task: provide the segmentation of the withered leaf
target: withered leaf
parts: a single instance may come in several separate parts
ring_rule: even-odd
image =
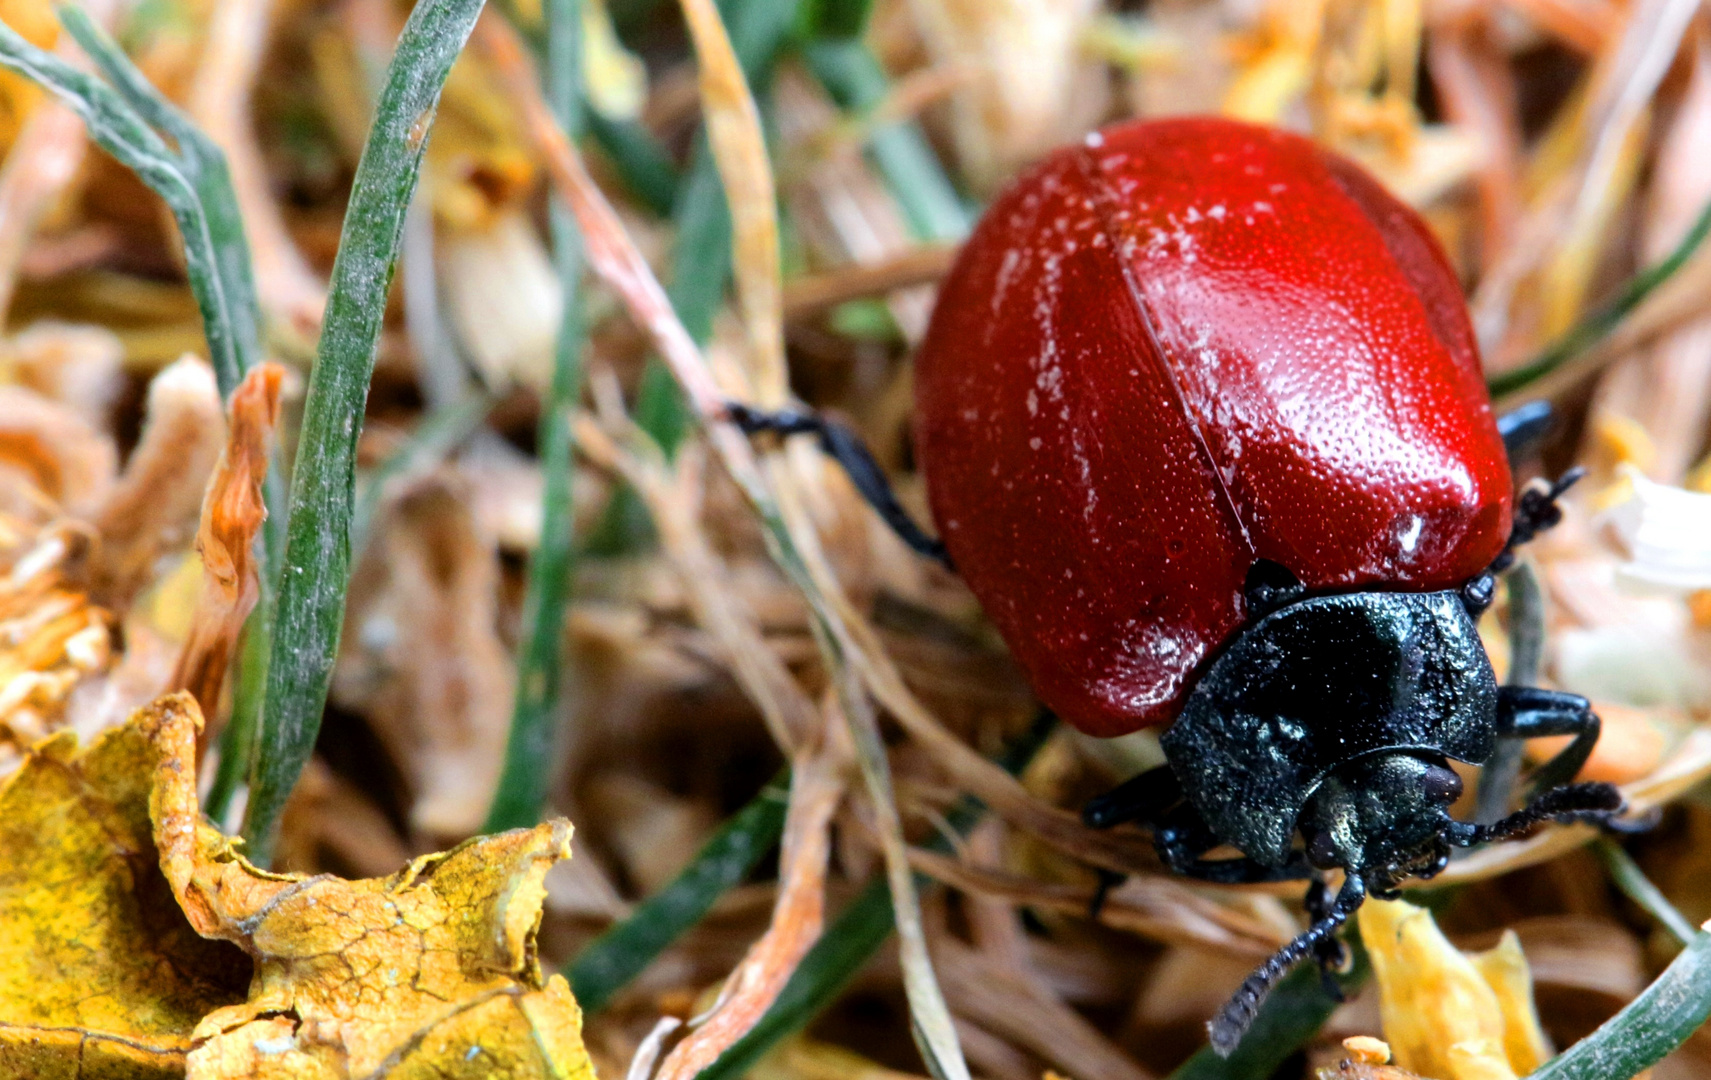
[[[193,1027],[210,1010],[242,1000],[252,965],[235,947],[199,938],[183,916],[159,867],[148,814],[149,788],[157,769],[159,749],[153,736],[159,717],[150,713],[102,735],[80,752],[68,731],[37,744],[0,791],[0,1077],[143,1077],[183,1075]]]
[[[226,669],[246,619],[259,597],[259,578],[251,547],[267,515],[263,492],[274,430],[278,422],[284,367],[268,361],[253,368],[235,390],[229,406],[228,437],[203,500],[196,544],[203,568],[203,589],[170,686],[191,691],[206,712],[217,706]]]
[[[1444,938],[1428,910],[1399,901],[1370,901],[1361,907],[1358,917],[1362,941],[1367,947],[1379,987],[1385,1036],[1394,1052],[1397,1067],[1442,1080],[1510,1080],[1529,1073],[1552,1055],[1535,1010],[1530,972],[1513,931],[1507,932],[1499,945],[1482,954],[1463,954]]]
[[[572,1077],[592,1079],[593,1070],[581,1043],[579,1010],[562,976],[543,977],[535,949],[548,868],[569,854],[570,826],[563,819],[465,843],[448,852],[419,858],[391,877],[358,881],[266,873],[244,861],[234,841],[201,819],[195,788],[194,746],[202,719],[192,696],[182,693],[162,698],[142,712],[144,724],[158,730],[161,746],[151,804],[163,869],[191,922],[202,934],[236,943],[251,954],[257,967],[248,1002],[214,1010],[197,1025],[188,1070],[189,1077]]]

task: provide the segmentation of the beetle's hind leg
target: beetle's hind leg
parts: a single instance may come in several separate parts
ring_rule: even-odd
[[[1568,489],[1585,476],[1585,469],[1575,466],[1553,482],[1533,481],[1520,492],[1515,506],[1510,536],[1504,548],[1493,562],[1489,572],[1501,573],[1514,563],[1516,549],[1532,540],[1540,533],[1562,522],[1562,510],[1558,502]]]
[[[1532,456],[1554,425],[1554,410],[1548,401],[1537,400],[1524,403],[1497,418],[1496,423],[1507,454],[1512,464],[1518,460]]]
[[[737,402],[727,402],[726,413],[731,422],[746,434],[774,433],[779,435],[814,434],[821,449],[840,464],[860,494],[903,542],[918,553],[953,568],[943,543],[925,532],[901,505],[885,474],[860,436],[846,426],[815,412],[786,409],[770,412],[755,409]]]

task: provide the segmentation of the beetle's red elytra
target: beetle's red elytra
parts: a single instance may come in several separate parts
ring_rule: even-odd
[[[1285,565],[1313,592],[1370,588],[1421,592],[1454,588],[1481,573],[1502,550],[1510,528],[1512,484],[1459,284],[1423,221],[1353,165],[1296,135],[1218,119],[1196,118],[1117,125],[1053,155],[1016,182],[988,211],[947,278],[917,362],[917,441],[934,517],[950,555],[1048,706],[1082,730],[1107,737],[1172,720],[1205,664],[1245,622],[1244,580],[1258,558]]]

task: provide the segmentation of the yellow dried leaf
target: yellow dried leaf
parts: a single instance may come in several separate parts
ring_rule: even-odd
[[[465,843],[443,854],[424,856],[390,877],[357,881],[266,873],[239,855],[237,843],[201,818],[195,785],[194,752],[202,718],[192,697],[182,693],[161,698],[133,720],[159,733],[151,807],[163,869],[191,924],[205,936],[234,942],[249,952],[257,966],[248,1002],[216,1009],[198,1023],[187,1069],[191,1080],[260,1076],[520,1077],[594,1077],[580,1038],[580,1012],[562,976],[543,977],[535,948],[548,868],[569,854],[570,826],[563,819]]]
[[[612,118],[635,119],[640,117],[648,92],[647,72],[643,61],[625,48],[619,39],[604,0],[592,0],[581,5],[582,21],[583,60],[591,103],[602,113]]]
[[[1512,932],[1491,952],[1474,957],[1461,953],[1444,938],[1428,911],[1400,901],[1368,901],[1358,914],[1362,939],[1369,952],[1380,991],[1383,1026],[1398,1068],[1443,1080],[1512,1080],[1531,1071],[1551,1053],[1535,1012],[1527,963]]]
[[[1537,1022],[1532,994],[1532,981],[1530,969],[1517,936],[1513,931],[1505,931],[1496,946],[1484,952],[1468,955],[1469,962],[1498,996],[1504,1021],[1503,1050],[1510,1064],[1520,1073],[1530,1073],[1553,1055],[1553,1049]]]
[[[182,1077],[194,1026],[209,1010],[241,1000],[250,977],[250,963],[236,948],[197,936],[178,908],[154,858],[147,794],[159,760],[151,715],[107,732],[80,751],[69,732],[39,743],[0,791],[0,1076]]]

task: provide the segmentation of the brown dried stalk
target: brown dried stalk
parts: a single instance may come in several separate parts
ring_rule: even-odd
[[[1035,1053],[1071,1077],[1097,1077],[1101,1080],[1150,1080],[1150,1075],[1079,1013],[1066,1005],[1035,979],[1029,979],[949,936],[938,937],[932,952],[950,990],[955,1013]]]
[[[162,370],[150,384],[143,435],[116,486],[95,520],[104,541],[97,570],[98,591],[104,600],[120,609],[154,578],[156,558],[164,551],[191,541],[209,476],[224,444],[224,412],[212,369],[201,359],[188,355]]]
[[[662,550],[676,572],[699,624],[718,642],[729,670],[761,713],[775,741],[789,755],[809,740],[821,723],[818,711],[760,632],[749,604],[730,586],[730,570],[710,546],[698,522],[699,459],[690,447],[682,450],[675,466],[667,464],[652,441],[615,415],[606,416],[603,424],[584,414],[575,425],[579,448],[595,463],[620,474],[641,496],[657,529]],[[606,429],[622,425],[615,439]]]
[[[936,282],[948,272],[959,248],[948,245],[926,245],[881,260],[794,279],[784,290],[784,310],[787,318],[794,319],[814,314],[850,300],[884,295],[893,291]]]
[[[830,850],[829,824],[842,795],[847,747],[833,735],[814,751],[800,753],[793,762],[790,802],[782,845],[779,892],[771,925],[728,978],[719,1000],[691,1034],[670,1053],[660,1067],[655,1080],[691,1080],[762,1018],[821,931],[824,917],[825,879]],[[827,723],[828,735],[836,725]]]
[[[286,369],[272,362],[255,366],[235,390],[230,403],[227,441],[204,497],[196,542],[203,566],[202,590],[167,691],[189,690],[207,717],[215,716],[224,679],[244,623],[259,597],[260,579],[253,546],[267,515],[262,490],[280,412],[280,395]],[[204,731],[203,746],[212,734]]]
[[[279,208],[270,192],[264,160],[251,123],[251,93],[266,46],[272,11],[272,0],[228,0],[214,5],[200,64],[189,92],[189,113],[226,155],[234,191],[249,240],[259,298],[265,310],[287,323],[295,332],[312,337],[317,330],[326,301],[325,286],[294,245]]]
[[[1180,881],[1156,875],[1136,875],[1108,896],[1097,917],[1099,923],[1153,940],[1173,944],[1194,945],[1246,959],[1264,959],[1287,940],[1276,928],[1201,896]],[[970,895],[998,898],[1016,905],[1085,918],[1096,893],[1092,887],[1048,884],[993,868],[974,866],[951,857],[913,847],[908,854],[914,869]]]

